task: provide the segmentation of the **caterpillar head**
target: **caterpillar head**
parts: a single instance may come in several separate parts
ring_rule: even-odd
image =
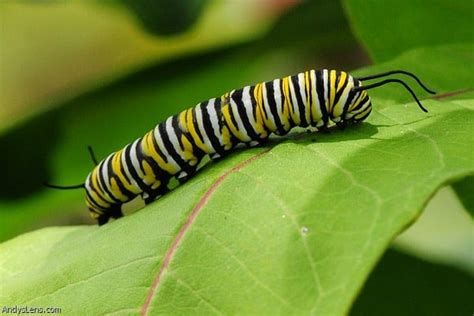
[[[387,72],[364,77],[355,78],[348,74],[342,72],[337,74],[336,82],[342,78],[347,81],[334,85],[339,88],[335,90],[336,97],[339,95],[338,103],[333,106],[331,113],[331,120],[341,127],[343,127],[348,124],[356,124],[366,119],[372,111],[372,105],[367,90],[379,87],[389,83],[399,83],[411,94],[422,111],[427,112],[411,88],[403,81],[399,79],[387,79],[367,85],[362,85],[362,81],[380,78],[395,74],[403,74],[415,79],[420,86],[426,91],[432,94],[436,93],[429,89],[413,74],[409,72],[401,70],[396,70]]]
[[[372,110],[372,104],[369,96],[366,90],[357,90],[356,88],[362,87],[361,81],[350,76],[349,83],[349,91],[344,105],[342,114],[340,118],[345,122],[355,124],[359,123],[366,119],[370,114]]]

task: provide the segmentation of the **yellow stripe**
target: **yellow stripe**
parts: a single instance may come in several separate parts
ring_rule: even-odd
[[[246,138],[244,134],[240,132],[237,128],[233,123],[231,117],[233,115],[230,111],[230,104],[228,104],[226,103],[222,108],[222,112],[226,123],[233,135],[237,137],[239,139],[243,141],[244,140],[246,140]]]
[[[193,152],[193,148],[192,144],[188,139],[185,134],[181,134],[181,141],[184,147],[181,154],[182,158],[191,165],[193,166],[197,164],[198,160],[196,156],[195,156]]]
[[[123,155],[123,149],[114,154],[114,156],[112,159],[112,168],[114,172],[119,178],[122,184],[124,185],[127,190],[133,193],[137,194],[141,191],[130,183],[128,178],[122,173],[122,168],[121,155]]]
[[[180,126],[183,130],[183,132],[188,132],[187,126],[187,122],[186,115],[188,110],[183,110],[185,111],[180,112],[179,117],[178,115],[179,119]]]
[[[367,93],[366,91],[362,91],[362,92],[359,96],[357,100],[351,107],[349,110],[349,112],[350,112],[359,105],[359,104],[365,97]]]
[[[281,79],[282,81],[282,89],[281,93],[283,93],[283,99],[281,120],[285,130],[287,131],[290,129],[290,125],[289,118],[290,120],[289,114],[290,111],[289,108],[288,96],[289,98],[288,89],[288,77],[286,77]]]
[[[333,113],[334,117],[339,117],[342,115],[343,109],[344,104],[341,104],[341,97],[333,107]],[[347,78],[347,73],[341,71],[340,78],[337,89],[336,88],[336,93],[339,93],[343,86]]]
[[[103,193],[99,186],[98,188],[97,180],[96,175],[95,177],[94,174],[90,177],[92,178],[92,183],[91,184],[92,186],[95,181],[95,189],[97,190],[90,190],[89,192],[93,198],[95,203],[102,207],[107,208],[111,207],[110,206],[110,203],[106,198],[102,196]],[[95,193],[98,192],[100,193]]]
[[[310,101],[311,91],[311,87],[310,74],[307,70],[304,74],[305,78],[306,99],[305,108],[305,114],[306,120],[308,123],[311,122],[311,106]]]
[[[316,123],[323,117],[317,112],[317,107],[319,103],[317,92],[316,88],[315,87],[315,92],[316,92],[313,96],[312,100],[311,109],[312,121]],[[316,72],[315,75],[315,83],[314,83],[316,86]],[[311,86],[311,91],[313,90]]]
[[[361,118],[371,110],[371,106],[368,106],[365,110],[360,113],[357,114],[353,117],[356,119],[357,119]]]
[[[105,192],[102,190],[100,185],[98,181],[98,169],[100,168],[95,168],[93,171],[91,178],[92,178],[92,182],[91,185],[97,190],[93,191],[97,196],[99,198],[105,202],[106,203],[110,203],[114,201],[109,197],[107,197]],[[106,181],[109,179],[105,179]]]
[[[255,125],[254,127],[257,133],[261,135],[261,137],[265,137],[268,135],[267,131],[264,126],[265,126],[265,113],[262,112],[262,109],[257,98],[257,89],[262,86],[260,85],[262,84],[258,84],[254,86],[253,94],[254,93],[255,104],[251,104],[255,109]]]
[[[329,91],[330,95],[329,102],[330,113],[332,112],[334,105],[335,96],[336,92],[336,86],[335,88],[336,82],[336,72],[335,70],[331,70],[330,73],[330,77],[329,75],[330,80]]]
[[[210,150],[208,147],[199,136],[196,131],[196,127],[195,127],[193,118],[192,113],[192,109],[188,109],[187,112],[186,116],[187,122],[187,128],[193,139],[195,144],[206,153],[210,152]]]
[[[156,183],[158,183],[158,187],[161,182],[159,181],[154,173],[152,168],[149,163],[145,160],[142,160],[141,163],[142,167],[144,171],[144,177],[143,179],[145,183],[150,184],[151,184],[152,189],[153,188],[157,187]]]
[[[255,106],[255,125],[254,127],[257,133],[260,134],[261,137],[265,138],[268,134],[264,126],[263,113],[262,115],[261,110],[256,104],[251,106]]]
[[[142,138],[141,145],[143,150],[146,155],[150,157],[158,164],[160,168],[167,171],[168,173],[173,174],[177,173],[178,171],[174,166],[169,163],[166,163],[165,161],[158,153],[155,149],[153,142],[153,130],[149,132]]]
[[[340,80],[337,88],[337,93],[341,89],[345,82],[347,78],[347,73],[345,72],[341,72],[340,76]]]
[[[115,177],[112,177],[110,181],[111,187],[112,192],[115,196],[117,198],[123,202],[125,202],[128,200],[127,198],[122,192],[119,187]]]
[[[101,209],[99,209],[94,205],[92,203],[89,199],[89,197],[86,197],[86,205],[87,205],[89,209],[92,209],[93,211],[90,210],[89,213],[90,215],[93,219],[97,219],[101,214],[105,214],[104,213]]]
[[[225,126],[224,125],[221,131],[222,143],[224,147],[225,150],[230,150],[232,147],[231,137],[229,129]]]
[[[295,106],[292,102],[292,98],[290,97],[291,89],[291,85],[293,88],[293,92],[294,90],[296,95],[296,88],[293,84],[289,75],[288,78],[287,82],[288,86],[288,94],[289,112],[291,117],[293,121],[296,125],[299,125],[301,121],[299,115],[296,115],[296,113],[294,110],[294,106]]]

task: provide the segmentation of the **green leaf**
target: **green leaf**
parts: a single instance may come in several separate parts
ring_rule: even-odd
[[[473,218],[474,216],[474,194],[473,196],[474,188],[474,176],[470,176],[452,184],[453,188],[466,209]]]
[[[403,315],[407,316],[430,315],[469,315],[473,309],[472,294],[474,290],[474,283],[471,275],[447,266],[424,261],[399,252],[394,250],[389,250],[383,257],[369,278],[360,295],[352,308],[350,315],[354,316],[359,315],[367,316],[372,315],[396,316]]]
[[[474,43],[473,14],[473,6],[471,0],[436,0],[427,2],[423,0],[388,0],[384,1],[372,0],[345,0],[344,4],[353,29],[362,42],[375,62],[383,62],[395,57],[407,50],[422,46],[432,46],[459,43]]]
[[[162,0],[151,2],[144,0],[137,0],[133,1],[129,0],[122,0],[122,3],[128,7],[140,20],[144,27],[146,27],[148,31],[156,35],[164,35],[166,36],[178,34],[187,30],[197,21],[207,1],[207,0],[178,1],[168,0]]]
[[[210,163],[186,184],[134,214],[101,227],[89,226],[47,228],[20,236],[0,245],[1,304],[39,306],[57,304],[67,313],[99,314],[164,313],[202,314],[207,313],[240,314],[311,313],[322,315],[341,315],[347,312],[370,271],[395,236],[418,217],[429,198],[444,184],[474,173],[473,132],[470,122],[474,119],[473,92],[423,100],[430,113],[422,113],[401,88],[392,90],[388,87],[371,92],[375,110],[361,127],[325,134],[295,134],[285,141],[274,141],[266,148],[239,151],[218,163]],[[408,52],[388,64],[364,70],[358,73],[372,73],[379,69],[408,68],[418,74],[432,86],[447,92],[473,86],[471,72],[464,72],[474,64],[466,46],[454,46]],[[422,62],[437,57],[437,72]],[[458,59],[452,60],[452,52],[459,52]]]
[[[177,59],[181,56],[190,55],[248,41],[262,35],[282,11],[274,10],[267,14],[262,14],[257,8],[259,3],[250,2],[246,4],[230,1],[209,3],[204,9],[197,23],[187,32],[178,36],[157,37],[145,32],[139,21],[127,8],[116,1],[107,1],[100,4],[96,1],[30,2],[0,1],[0,11],[2,15],[2,26],[0,30],[1,64],[0,79],[1,84],[0,103],[0,134],[22,122],[43,112],[61,105],[77,96],[156,63]],[[188,12],[188,21],[200,12],[198,1],[194,0],[196,4],[191,6],[187,0],[188,8],[193,7],[199,12]],[[171,16],[176,25],[178,19],[174,12],[160,10]],[[245,23],[228,23],[230,16]]]
[[[435,194],[431,199],[421,215],[416,222],[394,240],[393,246],[397,249],[414,256],[434,263],[452,266],[474,275],[474,254],[472,248],[474,244],[473,223],[472,218],[466,211],[451,186],[446,186]]]

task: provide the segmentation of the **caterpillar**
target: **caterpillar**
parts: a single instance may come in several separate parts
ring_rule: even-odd
[[[110,218],[118,218],[123,216],[121,205],[140,195],[147,204],[168,192],[168,185],[171,178],[176,178],[181,184],[194,175],[201,160],[207,155],[213,160],[224,157],[238,145],[245,144],[252,147],[263,144],[271,134],[283,136],[296,126],[325,129],[334,124],[342,128],[348,125],[360,123],[368,117],[372,110],[372,105],[367,90],[391,83],[401,84],[412,96],[422,111],[427,112],[411,88],[403,80],[391,78],[363,86],[363,81],[381,78],[396,74],[406,75],[414,79],[426,91],[435,95],[414,74],[401,70],[395,70],[369,76],[356,78],[343,71],[325,70],[312,70],[238,89],[229,92],[220,97],[210,99],[170,117],[143,136],[116,152],[112,153],[98,163],[91,149],[90,153],[97,166],[88,174],[84,184],[72,186],[61,186],[44,183],[49,187],[60,189],[84,188],[86,193],[86,202],[92,218],[102,225],[108,222]]]

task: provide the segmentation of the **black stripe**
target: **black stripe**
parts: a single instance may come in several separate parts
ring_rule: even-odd
[[[102,210],[107,211],[107,208],[104,207],[99,205],[97,201],[93,198],[89,191],[90,190],[85,190],[89,201],[92,204],[98,209]],[[111,203],[106,202],[109,204]],[[93,191],[95,191],[94,189]],[[97,195],[97,192],[96,193]]]
[[[194,156],[198,159],[202,158],[204,156],[204,152],[197,146],[190,135],[189,136],[181,130],[181,128],[179,124],[179,119],[178,115],[174,115],[172,118],[172,126],[174,131],[176,135],[182,151],[185,151],[185,148],[182,139],[183,136],[187,139],[192,146],[192,152]]]
[[[334,99],[334,104],[335,106],[338,102],[348,84],[349,80],[348,81],[348,76],[347,74],[344,82],[343,85],[339,91],[336,90],[335,101]],[[339,71],[337,72],[336,89],[338,88],[339,82],[341,79],[341,72]]]
[[[356,92],[351,89],[349,92],[348,96],[343,109],[342,117],[344,118],[348,111],[350,106],[355,100],[356,95],[361,92]]]
[[[255,119],[256,122],[257,120],[258,115],[257,112],[257,101],[256,101],[254,93],[255,93],[255,85],[251,86],[249,86],[249,94],[250,100],[252,107],[252,112]],[[262,118],[262,126],[261,126],[265,131],[269,132],[265,124],[263,117]]]
[[[124,148],[125,162],[126,164],[130,174],[133,179],[138,185],[141,190],[142,191],[146,191],[148,187],[146,185],[143,181],[139,176],[132,162],[131,157],[131,148],[133,144],[129,144]],[[141,140],[137,143],[141,145]]]
[[[245,106],[242,99],[243,95],[243,89],[239,89],[234,91],[231,95],[232,100],[235,102],[237,109],[238,112],[244,127],[247,134],[251,139],[252,140],[260,140],[259,136],[254,129],[247,115]]]
[[[232,108],[230,104],[230,101],[228,97],[224,97],[225,99],[225,104],[222,104],[222,106],[226,106],[228,103],[229,110],[229,114],[232,122],[236,129],[239,130],[237,121],[236,120],[234,116]],[[230,134],[232,134],[232,130],[228,126]],[[235,137],[234,135],[235,139],[238,139]],[[239,141],[240,143],[240,140]]]
[[[367,93],[365,96],[359,103],[351,112],[357,111],[359,109],[368,101],[369,98]],[[360,95],[359,96],[357,99],[359,99]]]
[[[305,116],[305,104],[303,101],[300,89],[298,74],[291,76],[291,81],[293,84],[293,86],[298,105],[299,110],[300,122],[299,126],[304,127],[308,126],[308,123]]]
[[[167,151],[179,166],[181,169],[187,172],[193,170],[190,165],[188,165],[176,151],[170,139],[166,129],[166,121],[158,125],[159,134]]]
[[[308,80],[308,86],[305,88],[307,88],[308,104],[305,106],[309,107],[309,113],[310,123],[314,123],[312,121],[312,115],[311,106],[313,102],[312,87],[311,71],[309,71],[307,72]],[[306,80],[305,83],[306,85]]]
[[[137,144],[135,149],[137,155],[137,159],[139,163],[139,166],[143,174],[146,174],[142,164],[143,160],[147,162],[150,166],[152,170],[155,175],[155,179],[162,180],[170,177],[169,173],[165,170],[160,167],[157,161],[154,160],[152,156],[149,156],[144,153],[142,149],[143,148],[141,144],[144,140],[143,137]],[[158,146],[154,137],[154,133],[151,134],[154,145],[156,144],[157,153],[160,157],[166,161],[164,154],[159,150]],[[148,192],[150,189],[148,185],[141,180],[146,188],[144,191]]]
[[[209,112],[207,108],[211,106],[208,101],[205,101],[200,104],[203,121],[204,129],[207,137],[216,152],[222,155],[224,153],[224,149],[221,145],[218,138],[215,134],[221,135],[220,131],[214,131]],[[220,129],[221,127],[220,116],[218,114],[215,119],[219,120],[218,125]],[[214,104],[216,114],[218,113],[216,108]]]
[[[199,128],[199,127],[196,114],[195,107],[193,107],[191,112],[192,114],[192,119],[194,127],[195,130],[198,136],[202,143],[203,141],[203,137]]]
[[[255,86],[253,85],[254,86],[249,86],[249,94],[250,100],[252,107],[252,112],[255,119],[256,121],[257,119],[257,103],[254,94],[255,90]],[[262,127],[266,130],[267,130],[265,125],[264,123]]]
[[[222,136],[222,132],[225,126],[227,128],[230,136],[231,149],[237,145],[241,141],[235,136],[234,136],[224,117],[223,113],[222,108],[225,104],[226,103],[223,103],[221,98],[216,98],[215,101],[216,106],[215,107],[217,115],[220,119],[219,118],[220,125],[219,123],[220,129],[220,133]],[[233,117],[232,112],[230,112],[231,119],[234,123],[234,127],[236,123],[234,118]],[[225,98],[228,103],[228,99],[224,97],[224,100]]]
[[[112,193],[108,188],[105,181],[110,184],[110,173],[108,176],[109,179],[107,179],[103,178],[103,174],[101,169],[104,168],[105,163],[108,157],[106,159],[102,161],[99,165],[99,168],[97,174],[97,178],[100,185],[100,189],[103,190],[101,191],[107,193],[111,199],[117,203],[122,203],[121,200],[117,199]],[[105,168],[109,169],[108,168],[108,166],[105,166]],[[110,164],[110,160],[108,160],[109,162]]]
[[[370,107],[370,110],[361,118],[355,119],[358,121],[362,121],[366,119],[370,114],[372,110],[371,105],[370,103],[368,106],[369,109]]]
[[[274,87],[273,86],[273,81],[267,81],[269,82],[265,82],[265,86],[267,99],[269,107],[274,119],[278,134],[281,135],[285,134],[285,130],[282,123],[276,104]]]
[[[118,176],[113,170],[113,159],[115,155],[115,153],[110,160],[108,165],[107,166],[109,178],[111,181],[114,177],[121,193],[130,199],[134,197],[135,195],[134,193],[126,189],[120,178]]]
[[[320,105],[320,110],[322,114],[322,118],[324,123],[324,125],[326,125],[328,121],[328,116],[327,109],[325,105],[325,101],[324,94],[325,90],[323,78],[323,71],[317,71],[316,74],[316,90],[318,97],[318,98]]]
[[[280,94],[282,110],[282,114],[280,115],[284,115],[284,108],[286,100],[285,97],[285,93],[283,87],[283,77],[279,82],[280,90]],[[284,134],[287,134],[290,129],[291,130],[294,126],[294,123],[291,118],[291,114],[289,113],[288,112],[287,117],[289,124],[289,130],[287,130],[284,131]],[[284,127],[282,128],[284,129]]]
[[[165,162],[166,163],[168,163],[168,158],[161,150],[157,141],[155,137],[155,131],[154,129],[151,133],[152,144],[154,148],[157,153]],[[144,138],[141,140],[144,141]],[[162,124],[164,123],[159,123]]]

